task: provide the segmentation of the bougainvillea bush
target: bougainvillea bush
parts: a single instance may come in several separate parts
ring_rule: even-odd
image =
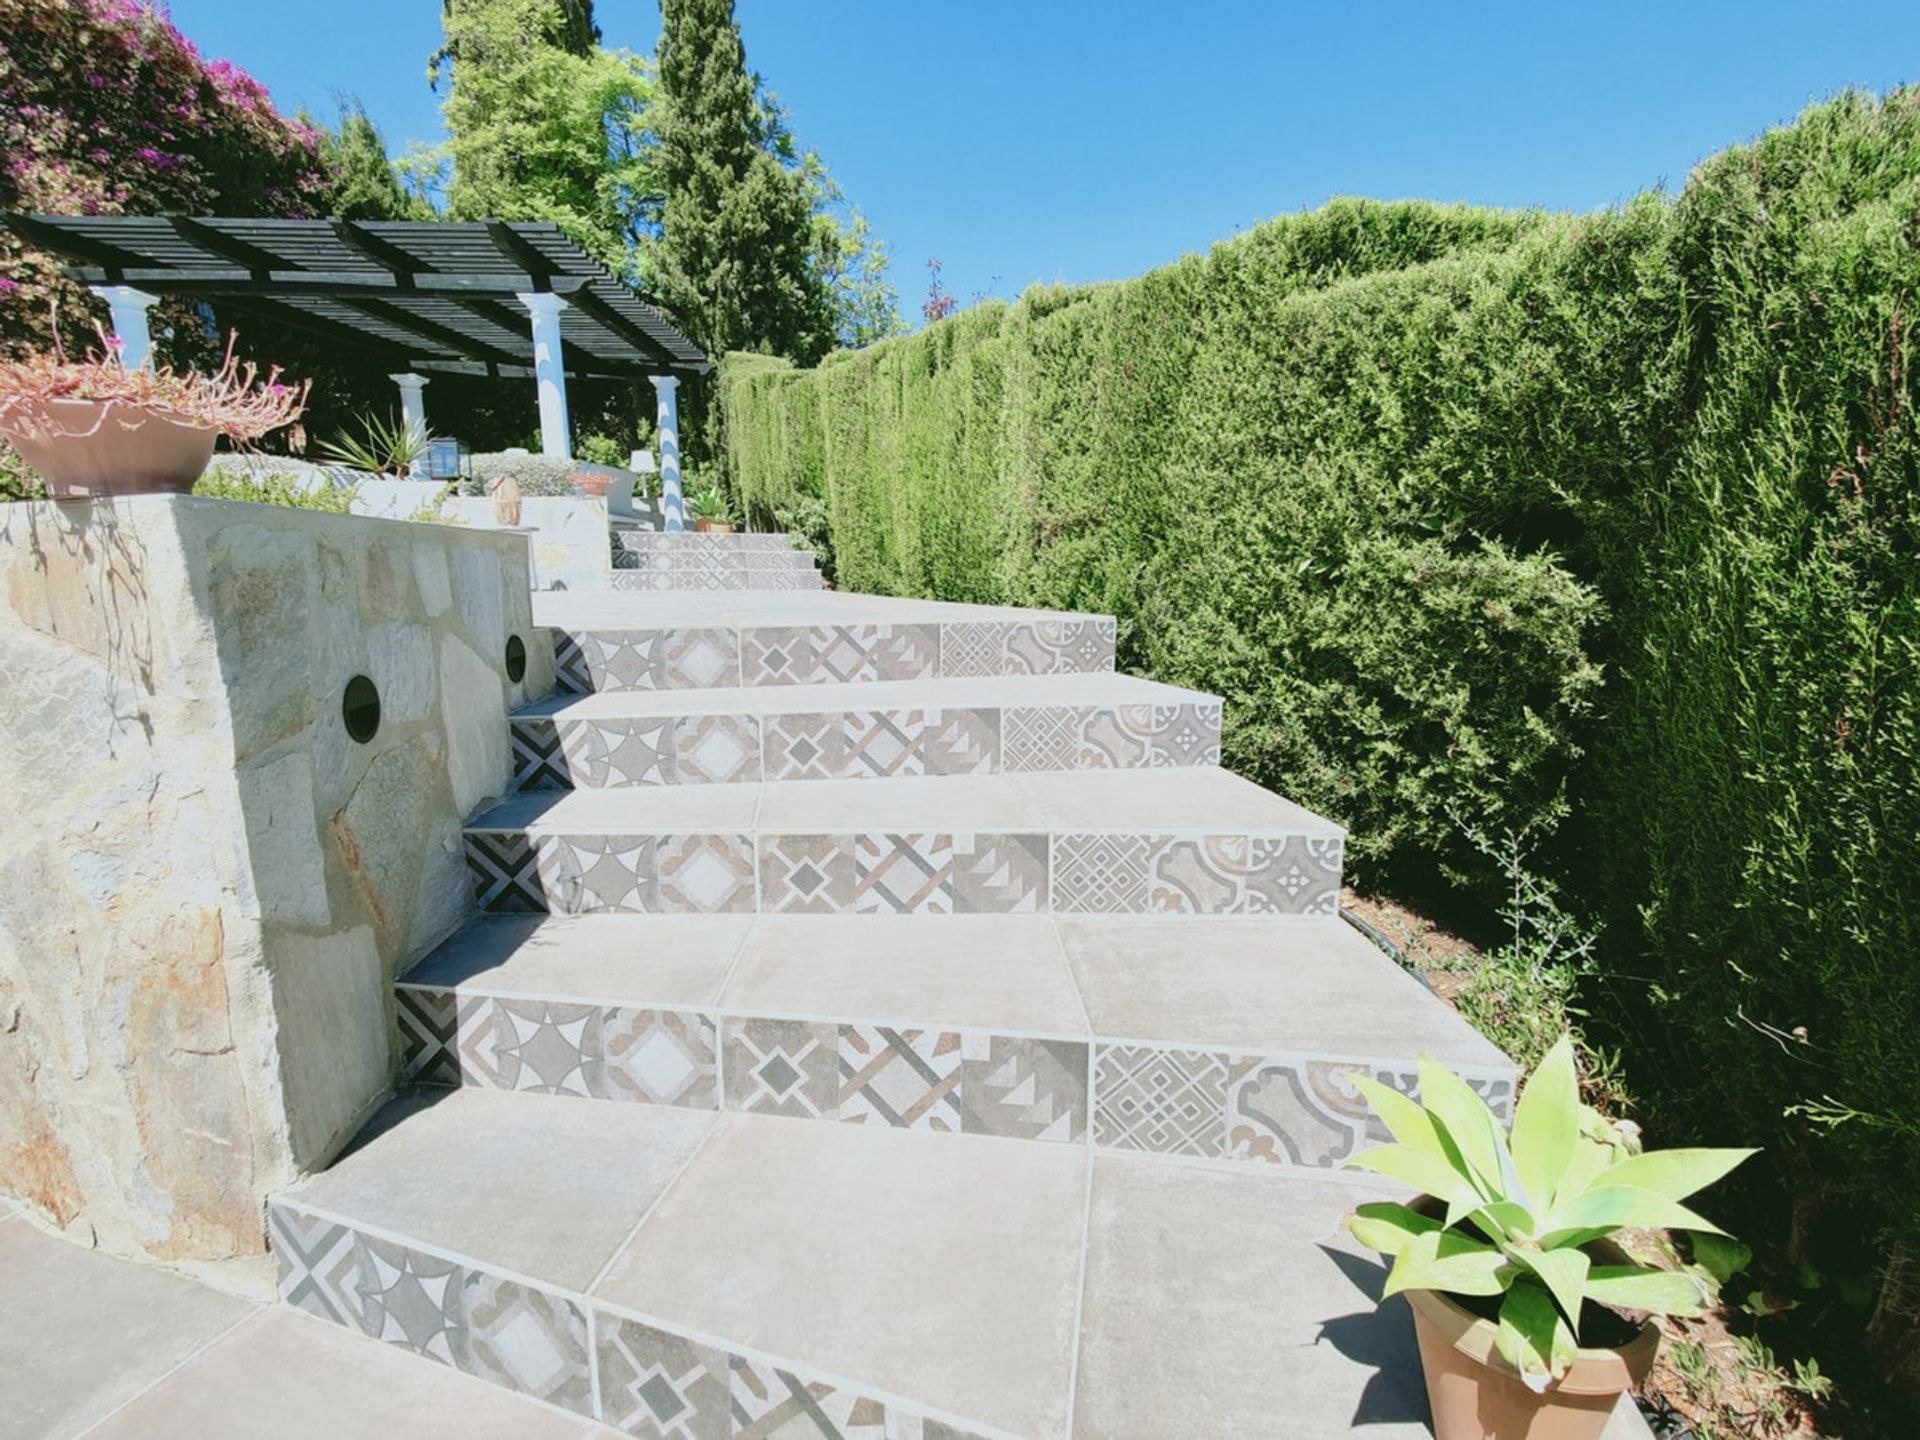
[[[299,216],[328,213],[332,188],[314,128],[277,112],[263,86],[228,61],[204,59],[157,6],[137,0],[0,0],[0,210],[81,214],[158,213]],[[16,355],[45,346],[51,301],[73,342],[83,342],[93,309],[52,258],[0,233],[0,355]],[[188,309],[173,301],[154,323],[157,336],[173,329],[185,361],[214,346]]]

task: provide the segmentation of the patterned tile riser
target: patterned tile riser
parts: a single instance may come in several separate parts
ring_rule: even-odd
[[[662,552],[688,554],[718,554],[772,551],[778,553],[795,549],[792,538],[783,532],[735,532],[728,534],[716,534],[689,530],[676,532],[621,530],[618,537],[620,548],[643,552]]]
[[[404,1080],[485,1087],[954,1133],[993,1135],[1182,1156],[1330,1170],[1365,1146],[1390,1139],[1347,1077],[1360,1072],[1413,1096],[1418,1078],[1411,1063],[1300,1054],[1264,1055],[1094,1040],[1076,1036],[1043,1037],[687,1010],[642,1010],[400,987],[398,994]],[[1459,1072],[1505,1121],[1511,1119],[1514,1073],[1466,1068]]]
[[[1096,1042],[1094,1054],[1092,1143],[1099,1147],[1220,1160],[1236,1160],[1321,1169],[1335,1168],[1364,1147],[1391,1139],[1348,1077],[1359,1072],[1411,1095],[1418,1090],[1413,1065],[1294,1054],[1261,1056],[1145,1045]],[[1503,1120],[1510,1120],[1515,1079],[1513,1071],[1460,1069],[1459,1073]]]
[[[784,780],[834,779],[1218,765],[1220,757],[1220,705],[1049,707],[837,711],[767,715],[724,714],[597,721],[524,718],[511,722],[517,788],[568,788]]]
[[[762,550],[747,552],[714,554],[677,551],[637,550],[622,547],[614,552],[615,569],[642,571],[677,571],[778,570],[817,571],[817,559],[811,552]]]
[[[269,1231],[281,1303],[507,1389],[647,1440],[734,1440],[778,1436],[785,1440],[978,1440],[977,1436],[893,1403],[829,1381],[786,1361],[739,1353],[604,1309],[585,1298],[493,1272],[484,1266],[369,1234],[275,1198],[269,1205]]]
[[[958,676],[1111,672],[1114,664],[1114,626],[1107,618],[1067,622],[869,625],[642,631],[553,631],[557,680],[562,691],[581,693],[599,690],[842,683]]]
[[[817,591],[825,588],[823,580],[813,572],[781,571],[738,571],[686,574],[652,574],[628,570],[615,570],[610,587],[618,591],[669,592],[714,591]]]
[[[1212,835],[899,833],[623,835],[528,835],[516,832],[476,832],[466,836],[467,857],[480,909],[518,913],[737,913],[1008,914],[1023,913],[1240,915],[1337,913],[1343,850],[1338,837]]]

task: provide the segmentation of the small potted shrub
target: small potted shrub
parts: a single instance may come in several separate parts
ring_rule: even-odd
[[[319,453],[327,461],[373,475],[409,479],[413,468],[428,451],[435,437],[423,422],[384,417],[378,413],[368,412],[358,417],[361,434],[344,433],[320,444]]]
[[[0,429],[29,466],[43,477],[54,500],[94,499],[139,494],[189,491],[206,467],[220,436],[242,446],[294,421],[303,411],[308,386],[283,384],[278,366],[262,377],[255,366],[235,359],[231,339],[220,369],[210,375],[147,365],[127,370],[112,356],[119,343],[102,337],[104,352],[70,361],[56,340],[52,353],[0,364]]]
[[[695,520],[695,530],[706,533],[728,534],[734,530],[734,516],[726,500],[717,487],[709,485],[691,495],[686,502],[687,513]]]
[[[1416,1204],[1364,1203],[1345,1219],[1358,1242],[1393,1258],[1384,1294],[1408,1294],[1438,1440],[1595,1440],[1622,1394],[1643,1381],[1653,1365],[1659,1336],[1649,1314],[1696,1314],[1712,1300],[1704,1282],[1691,1273],[1638,1266],[1608,1237],[1625,1226],[1722,1232],[1679,1202],[1719,1179],[1754,1152],[1741,1149],[1682,1149],[1637,1153],[1579,1098],[1571,1040],[1563,1036],[1541,1063],[1518,1099],[1510,1136],[1465,1082],[1430,1060],[1419,1061],[1419,1102],[1363,1076],[1354,1079],[1395,1142],[1363,1152],[1348,1161],[1423,1191]]]

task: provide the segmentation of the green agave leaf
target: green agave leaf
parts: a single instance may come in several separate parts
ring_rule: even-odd
[[[1576,1139],[1571,1160],[1557,1183],[1552,1205],[1563,1205],[1591,1186],[1596,1178],[1621,1159],[1622,1153],[1614,1147],[1596,1141],[1583,1135]]]
[[[1357,1089],[1367,1100],[1397,1142],[1446,1158],[1446,1152],[1429,1116],[1419,1104],[1400,1092],[1367,1076],[1355,1074],[1351,1078]]]
[[[1533,1215],[1523,1206],[1514,1201],[1493,1201],[1471,1211],[1464,1217],[1472,1220],[1497,1240],[1506,1239],[1531,1238],[1534,1227]]]
[[[1424,1056],[1418,1062],[1421,1104],[1458,1148],[1483,1194],[1490,1199],[1504,1197],[1506,1171],[1505,1146],[1499,1125],[1483,1100],[1456,1074]]]
[[[1513,1284],[1501,1306],[1495,1342],[1498,1353],[1512,1365],[1526,1385],[1537,1393],[1544,1392],[1553,1379],[1564,1376],[1576,1356],[1575,1338],[1546,1290],[1538,1282],[1522,1279]]]
[[[1677,1148],[1644,1153],[1626,1158],[1604,1170],[1594,1181],[1595,1186],[1630,1186],[1650,1191],[1673,1200],[1680,1200],[1717,1181],[1745,1160],[1758,1152],[1752,1149]]]
[[[1708,1287],[1698,1277],[1683,1271],[1670,1271],[1632,1266],[1595,1266],[1588,1272],[1585,1292],[1596,1301],[1617,1307],[1665,1314],[1690,1315],[1699,1313],[1712,1303]]]
[[[1592,1263],[1584,1252],[1571,1248],[1543,1250],[1517,1248],[1509,1252],[1514,1258],[1538,1275],[1569,1322],[1576,1325],[1580,1314],[1585,1284]]]
[[[1510,1146],[1515,1171],[1526,1196],[1541,1213],[1553,1206],[1556,1191],[1573,1160],[1581,1122],[1578,1083],[1570,1035],[1563,1035],[1537,1066],[1523,1090],[1516,1107]]]
[[[1388,1202],[1374,1202],[1360,1205],[1346,1220],[1346,1227],[1360,1244],[1381,1253],[1397,1256],[1414,1237],[1439,1230],[1441,1223],[1406,1206]]]
[[[1435,1290],[1463,1295],[1498,1295],[1505,1288],[1506,1278],[1500,1273],[1511,1266],[1506,1256],[1496,1248],[1449,1230],[1436,1230],[1413,1237],[1397,1256],[1383,1288],[1383,1297],[1408,1289]]]
[[[1694,1269],[1710,1276],[1716,1285],[1723,1286],[1752,1262],[1753,1253],[1750,1247],[1730,1237],[1703,1232],[1692,1235],[1690,1245]]]
[[[1625,1226],[1698,1230],[1721,1233],[1715,1226],[1677,1202],[1652,1191],[1631,1186],[1609,1185],[1591,1188],[1557,1209],[1542,1222],[1548,1233],[1541,1238],[1541,1244],[1549,1248],[1566,1243],[1567,1237],[1576,1232],[1590,1230],[1610,1231]]]
[[[1483,1202],[1470,1180],[1445,1160],[1428,1152],[1399,1144],[1372,1147],[1350,1158],[1345,1163],[1353,1167],[1371,1170],[1407,1184],[1424,1193],[1449,1202],[1464,1200],[1476,1206]]]

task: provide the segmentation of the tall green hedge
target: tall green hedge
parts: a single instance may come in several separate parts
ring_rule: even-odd
[[[1340,200],[1122,284],[1035,290],[802,372],[758,357],[731,357],[720,378],[732,484],[760,518],[822,515],[842,585],[863,590],[1098,609],[1119,617],[1123,666],[1227,697],[1229,764],[1350,824],[1359,879],[1408,887],[1481,883],[1463,828],[1519,830],[1572,800],[1560,857],[1579,901],[1608,920],[1605,1008],[1668,1127],[1760,1141],[1808,1196],[1910,1230],[1920,1165],[1920,512],[1912,328],[1920,303],[1920,91],[1846,96],[1701,166],[1682,189],[1584,218]]]

